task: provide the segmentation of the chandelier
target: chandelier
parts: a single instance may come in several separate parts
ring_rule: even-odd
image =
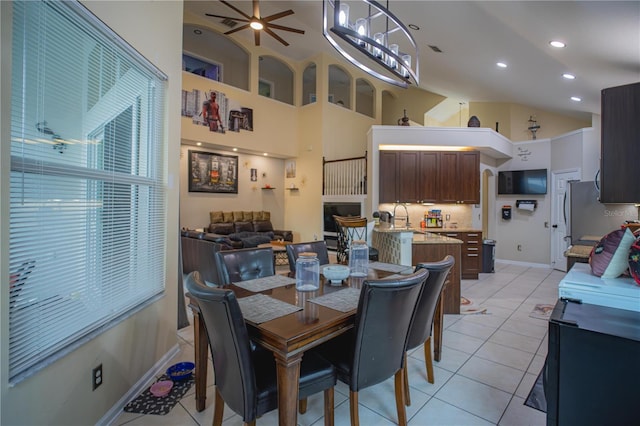
[[[344,0],[323,0],[323,35],[338,52],[351,63],[370,75],[388,83],[405,88],[412,82],[417,86],[419,82],[419,70],[418,49],[414,39],[405,25],[394,15],[387,8],[373,0],[348,1]]]

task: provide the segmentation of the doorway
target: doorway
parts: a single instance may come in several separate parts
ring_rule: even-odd
[[[496,210],[495,204],[496,198],[496,194],[495,173],[489,169],[485,169],[482,173],[482,191],[481,195],[482,217],[482,233],[484,238],[494,239],[496,218],[495,212]]]
[[[552,172],[552,208],[551,221],[552,225],[551,246],[551,262],[553,268],[565,272],[567,271],[567,260],[564,254],[571,241],[566,238],[568,233],[567,227],[568,223],[567,215],[569,214],[569,208],[566,204],[567,191],[570,181],[580,180],[581,174],[580,169],[571,169]]]

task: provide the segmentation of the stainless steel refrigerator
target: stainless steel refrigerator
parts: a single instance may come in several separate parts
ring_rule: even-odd
[[[586,236],[592,236],[601,237],[618,228],[627,221],[638,221],[638,208],[633,204],[602,204],[599,200],[599,192],[594,181],[575,181],[569,183],[569,189],[566,194],[565,205],[565,211],[568,235],[571,240],[571,244],[578,244],[581,239]]]

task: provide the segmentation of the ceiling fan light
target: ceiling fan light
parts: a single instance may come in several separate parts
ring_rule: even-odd
[[[250,23],[250,27],[254,29],[255,30],[262,30],[264,27],[262,23],[259,21],[255,20]]]

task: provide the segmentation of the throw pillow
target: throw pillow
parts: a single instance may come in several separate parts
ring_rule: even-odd
[[[214,224],[210,224],[209,228],[209,232],[212,233],[223,235],[228,235],[235,232],[234,224],[232,223],[218,223]]]
[[[223,218],[223,212],[221,211],[211,211],[210,214],[210,223],[221,223],[224,221]]]
[[[223,212],[223,221],[226,223],[230,223],[234,222],[233,213],[231,212]]]
[[[262,211],[253,211],[252,213],[253,217],[252,221],[257,221],[262,220]]]
[[[261,220],[269,221],[270,219],[270,212],[268,211],[262,211],[262,218]]]
[[[243,221],[244,215],[245,214],[241,211],[234,211],[233,214],[233,218],[234,222]]]
[[[264,232],[273,231],[273,227],[271,221],[265,220],[261,220],[259,221],[253,221],[253,230],[256,232]]]
[[[253,220],[253,212],[251,211],[244,211],[243,213],[243,217],[242,221],[248,222],[252,222]]]
[[[628,261],[629,265],[629,270],[631,275],[637,284],[640,285],[640,237],[638,237],[631,246],[629,253]]]
[[[589,258],[589,262],[591,266],[592,273],[597,276],[604,278],[617,278],[627,270],[629,266],[628,262],[629,250],[635,239],[633,234],[628,228],[615,230],[604,236],[592,250]]]

